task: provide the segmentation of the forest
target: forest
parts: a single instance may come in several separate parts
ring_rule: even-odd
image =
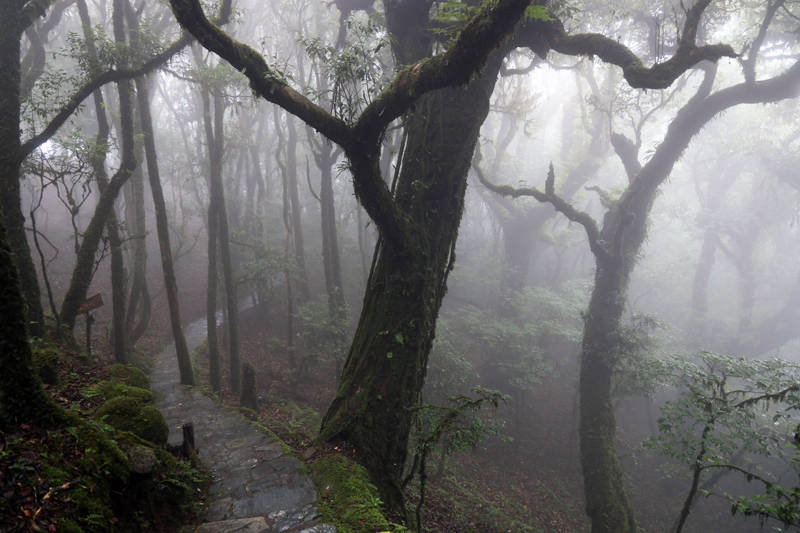
[[[272,0],[0,0],[0,532],[476,532],[739,532],[800,530],[800,76],[800,2],[791,0]]]

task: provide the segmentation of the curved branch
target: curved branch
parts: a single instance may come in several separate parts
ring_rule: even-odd
[[[173,12],[179,23],[186,29],[207,49],[218,55],[247,77],[254,92],[265,99],[281,107],[338,144],[345,145],[349,144],[351,139],[350,129],[345,122],[339,119],[292,88],[283,78],[282,73],[272,69],[258,52],[246,44],[237,41],[224,32],[207,18],[198,0],[170,0]]]
[[[499,0],[494,6],[490,3],[473,18],[460,33],[454,44],[444,53],[418,62],[402,70],[382,93],[364,109],[353,130],[357,136],[378,134],[391,122],[407,111],[424,93],[437,89],[468,83],[473,75],[485,64],[491,52],[513,31],[531,0]]]
[[[610,254],[604,245],[600,237],[600,232],[594,219],[587,213],[576,209],[554,192],[554,171],[552,163],[548,171],[544,192],[536,188],[530,187],[515,188],[507,185],[497,185],[488,181],[482,172],[477,166],[473,166],[480,182],[489,189],[496,193],[514,198],[523,197],[532,197],[543,203],[550,203],[556,210],[564,215],[570,220],[583,226],[587,236],[591,250],[599,260],[609,259]]]
[[[622,68],[624,77],[631,87],[659,89],[666,88],[688,69],[702,60],[716,61],[723,57],[738,57],[730,45],[718,44],[697,47],[695,41],[699,19],[711,0],[700,0],[688,11],[682,34],[676,52],[669,60],[646,68],[642,62],[631,50],[619,42],[600,34],[592,33],[568,35],[560,21],[556,20],[545,23],[546,47],[567,55],[580,55],[597,56],[606,63],[614,64]],[[536,44],[528,44],[541,50],[542,44],[535,31],[527,35]]]

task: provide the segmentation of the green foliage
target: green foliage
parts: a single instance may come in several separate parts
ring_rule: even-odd
[[[658,359],[658,344],[654,332],[663,328],[663,324],[651,316],[642,314],[634,314],[627,323],[620,326],[617,332],[617,358],[615,362],[614,387],[613,394],[618,397],[631,396],[651,396],[657,389],[661,387],[666,379],[664,366]]]
[[[329,362],[342,362],[347,348],[347,325],[330,317],[327,302],[322,300],[314,300],[305,303],[297,308],[295,315],[299,323],[299,335],[305,348],[305,360],[299,365],[303,368],[318,361]]]
[[[553,19],[550,15],[548,7],[543,5],[530,5],[525,11],[524,15],[524,19],[527,21],[537,20],[546,21],[552,21]]]
[[[372,533],[377,531],[384,532],[403,533],[408,532],[405,528],[389,522],[383,515],[381,509],[382,503],[376,487],[370,482],[366,469],[348,458],[341,456],[329,456],[321,459],[310,465],[310,476],[316,485],[319,497],[317,503],[322,521],[336,526],[338,533]]]
[[[789,446],[789,437],[798,422],[796,412],[800,404],[800,366],[780,359],[759,360],[702,352],[696,362],[674,356],[662,361],[662,374],[680,390],[680,397],[663,405],[658,424],[659,433],[642,443],[647,448],[668,457],[689,468],[695,475],[722,470],[741,473],[748,481],[758,480],[765,486],[765,492],[755,497],[740,497],[725,495],[732,501],[732,512],[774,517],[789,522],[800,516],[797,488],[783,488],[774,481],[769,473],[758,469],[752,458],[759,457],[785,458]]]
[[[151,405],[147,405],[140,399],[127,396],[119,396],[108,401],[98,409],[95,417],[120,430],[129,431],[142,438],[158,445],[166,445],[169,431],[163,416],[158,409]]]
[[[441,2],[436,3],[432,18],[435,24],[434,32],[438,37],[446,42],[449,42],[456,38],[458,34],[464,26],[474,15],[478,13],[480,6],[460,0],[446,0]]]
[[[419,476],[419,498],[416,508],[416,530],[423,531],[421,513],[425,500],[427,472],[427,459],[434,450],[440,449],[443,456],[458,450],[473,449],[490,437],[498,434],[501,424],[487,423],[477,416],[478,412],[487,406],[497,408],[501,402],[507,401],[507,397],[499,392],[478,387],[473,388],[474,396],[458,395],[450,398],[450,406],[422,405],[417,410],[415,420],[415,430],[411,440],[415,449],[414,459],[411,467],[403,482],[404,487],[417,475]]]
[[[315,96],[330,103],[331,109],[334,115],[348,122],[354,120],[366,106],[387,84],[386,68],[381,56],[388,52],[389,38],[381,24],[371,18],[364,20],[352,17],[347,21],[348,29],[348,42],[340,49],[327,45],[318,38],[298,40],[310,57],[321,64],[326,78],[325,89],[317,92]]]
[[[485,421],[477,415],[485,407],[497,408],[509,398],[500,392],[475,386],[472,390],[474,396],[459,394],[450,398],[450,405],[444,406],[424,404],[417,409],[415,424],[415,432],[411,440],[417,454],[427,453],[439,447],[447,454],[457,451],[473,449],[490,437],[498,435],[503,425]]]

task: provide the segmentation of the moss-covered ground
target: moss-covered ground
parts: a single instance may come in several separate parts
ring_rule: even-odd
[[[177,459],[165,450],[162,436],[163,418],[153,406],[146,374],[137,368],[105,365],[52,345],[38,346],[34,355],[40,372],[48,373],[47,391],[69,414],[69,421],[63,428],[47,430],[24,424],[12,433],[0,435],[0,532],[54,531],[70,533],[91,532],[169,532],[190,521],[202,508],[209,476],[189,461]],[[129,426],[127,420],[115,419],[114,403],[123,403],[137,425]]]

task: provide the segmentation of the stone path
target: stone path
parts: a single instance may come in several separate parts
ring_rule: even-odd
[[[210,505],[202,517],[204,524],[187,530],[196,533],[336,533],[334,526],[319,523],[315,507],[316,495],[313,483],[301,470],[300,462],[283,452],[281,445],[236,412],[217,403],[198,391],[179,385],[179,372],[174,347],[169,347],[157,356],[151,378],[151,389],[157,393],[156,405],[162,411],[170,428],[170,444],[180,444],[182,440],[181,424],[192,422],[194,426],[195,442],[200,458],[213,475]],[[193,322],[185,331],[190,350],[206,337],[205,320]]]

